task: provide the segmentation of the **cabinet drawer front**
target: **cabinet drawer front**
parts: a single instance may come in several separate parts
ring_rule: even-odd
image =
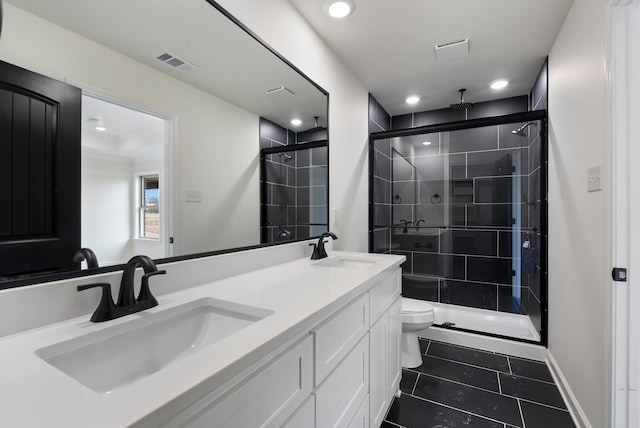
[[[400,268],[396,270],[388,273],[381,279],[379,283],[370,290],[370,322],[372,326],[378,319],[396,299],[401,294],[401,273]]]
[[[312,331],[315,342],[315,386],[319,385],[325,378],[338,364],[369,329],[369,304],[368,294],[365,293],[334,316]]]
[[[294,347],[240,386],[235,387],[220,400],[216,400],[198,411],[184,426],[205,428],[218,427],[236,428],[241,427],[280,427],[284,422],[304,401],[312,391],[312,337],[308,338]]]
[[[348,426],[348,428],[370,428],[369,417],[369,396],[366,396],[356,414],[351,422]]]
[[[302,406],[296,412],[283,426],[283,428],[315,428],[315,396],[312,394]]]
[[[354,417],[358,410],[360,405],[367,395],[369,386],[369,337],[367,334],[347,356],[316,391],[316,426],[324,428],[335,427],[347,427]]]

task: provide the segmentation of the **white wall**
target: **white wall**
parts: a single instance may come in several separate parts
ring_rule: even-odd
[[[9,4],[5,4],[3,33],[0,42],[0,59],[62,81],[80,82],[156,115],[178,118],[176,167],[175,210],[179,222],[176,226],[176,255],[231,247],[258,244],[259,238],[258,117],[229,103],[194,88],[118,53],[31,15]],[[184,189],[202,189],[202,202],[196,205],[183,202]],[[237,183],[233,190],[219,184],[231,182]]]
[[[607,279],[605,207],[607,183],[604,192],[587,193],[586,183],[587,167],[600,164],[605,167],[606,144],[605,135],[605,2],[600,0],[575,0],[549,55],[549,243],[549,350],[558,364],[578,402],[593,427],[607,426],[604,420],[605,387],[604,334]]]
[[[368,251],[368,167],[367,154],[368,124],[368,92],[351,72],[325,44],[287,0],[218,0],[220,4],[310,78],[330,93],[329,103],[330,203],[330,230],[337,234],[340,239],[334,244],[338,250]],[[338,210],[337,224],[332,224],[333,210]]]
[[[127,160],[120,161],[83,154],[82,158],[81,173],[82,186],[81,191],[81,228],[82,232],[81,245],[92,249],[96,255],[100,266],[122,263],[132,256],[131,238],[132,234],[131,225],[132,209],[132,164]]]

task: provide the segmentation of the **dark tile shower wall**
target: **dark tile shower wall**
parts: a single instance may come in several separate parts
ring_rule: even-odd
[[[373,188],[374,192],[372,196],[373,214],[372,248],[378,253],[390,253],[391,228],[389,226],[391,223],[391,149],[390,140],[377,140],[373,146],[373,167],[373,180],[376,182]],[[370,93],[369,96],[369,133],[386,131],[390,130],[391,122],[391,117]]]
[[[547,190],[541,188],[543,146],[547,143],[539,136],[543,123],[539,121],[525,129],[525,137],[511,133],[526,123],[513,123],[472,129],[372,141],[372,251],[407,255],[407,261],[403,266],[403,295],[414,298],[511,313],[528,314],[537,330],[541,331],[541,252],[537,250],[535,270],[530,274],[523,271],[521,248],[529,232],[536,228],[532,245],[538,250],[542,244],[540,234],[543,196]],[[537,81],[530,97],[524,96],[475,104],[468,112],[445,109],[391,117],[392,130],[405,129],[475,118],[498,116],[529,111],[531,100],[537,97],[539,107],[546,102],[546,94],[541,93],[541,83]],[[386,119],[375,99],[370,97],[370,133],[385,130]]]
[[[392,180],[391,184],[392,220],[393,225],[408,225],[393,227],[390,240],[391,252],[408,256],[404,271],[403,292],[405,296],[445,303],[513,313],[525,313],[522,302],[523,287],[520,273],[520,248],[527,231],[531,226],[529,211],[530,150],[528,137],[515,136],[511,131],[520,127],[523,122],[472,129],[398,138],[392,140]],[[432,142],[428,147],[421,144],[426,141]]]
[[[283,240],[282,229],[288,232],[287,239],[301,239],[318,235],[328,228],[328,197],[327,193],[328,173],[328,152],[326,146],[307,149],[269,154],[265,156],[264,166],[264,179],[261,184],[264,190],[264,198],[262,202],[266,210],[266,217],[262,226],[264,235],[262,240],[266,243]],[[260,148],[274,148],[325,140],[327,139],[326,129],[322,128],[296,133],[262,118],[260,118]]]

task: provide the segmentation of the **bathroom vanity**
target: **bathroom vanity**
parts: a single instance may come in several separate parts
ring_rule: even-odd
[[[88,315],[18,333],[0,340],[0,363],[2,368],[0,425],[27,427],[81,426],[104,427],[259,427],[379,427],[392,400],[399,389],[401,324],[400,313],[400,266],[405,257],[331,251],[328,258],[313,261],[303,258],[158,296],[158,307],[107,322],[91,323]],[[179,281],[167,265],[167,280]],[[96,305],[100,293],[95,291]]]

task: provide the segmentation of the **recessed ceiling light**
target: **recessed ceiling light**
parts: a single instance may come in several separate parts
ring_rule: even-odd
[[[98,131],[102,132],[106,131],[106,128],[102,126],[97,126],[95,129]]]
[[[333,17],[338,19],[343,18],[351,14],[355,8],[355,3],[350,0],[342,0],[338,1],[333,1],[329,2],[328,9],[328,13]]]
[[[299,119],[292,119],[290,123],[295,126],[297,126],[301,125],[302,121]]]
[[[507,80],[501,79],[502,80],[497,80],[491,83],[490,87],[495,90],[497,90],[505,88],[508,84],[509,83]]]
[[[429,141],[426,141],[422,143],[423,145],[427,146],[433,144]]]
[[[419,102],[420,100],[421,99],[417,96],[410,96],[406,98],[406,103],[411,104],[415,104]]]

